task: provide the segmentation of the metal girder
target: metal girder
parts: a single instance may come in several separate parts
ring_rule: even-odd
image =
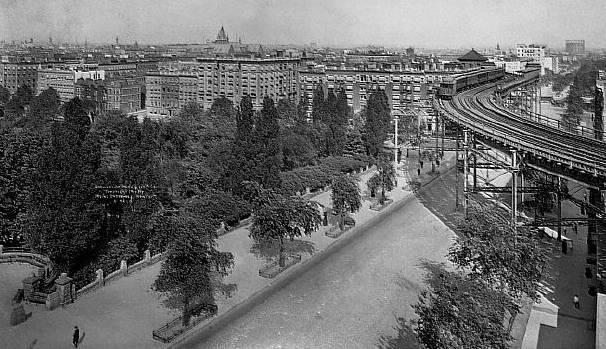
[[[504,193],[511,193],[511,187],[480,187],[473,189],[470,191],[477,192],[483,192]],[[540,191],[541,189],[537,187],[518,187],[516,192],[532,193]]]
[[[503,169],[502,167],[495,165],[491,163],[479,163],[475,165],[476,168],[485,169]]]
[[[591,222],[606,222],[606,218],[561,218],[561,225],[570,226],[574,226],[575,222],[578,225],[587,225]],[[529,222],[524,225],[532,226],[557,226],[558,224],[557,219],[552,219],[538,218],[533,222]]]

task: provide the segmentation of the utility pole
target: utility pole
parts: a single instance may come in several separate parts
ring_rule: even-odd
[[[394,167],[397,175],[398,161],[398,115],[394,114],[395,127],[394,134]]]
[[[456,128],[456,132],[455,136],[456,138],[455,159],[455,190],[455,202],[456,206],[455,206],[458,210],[459,204],[459,197],[458,176],[459,169],[458,171],[459,150],[459,126],[457,123]]]
[[[440,158],[443,159],[444,155],[444,147],[445,129],[445,119],[443,115],[440,115],[442,119],[442,131],[441,135],[442,135],[441,145],[441,149]]]
[[[557,196],[557,201],[558,209],[557,213],[558,225],[558,236],[557,241],[561,241],[562,239],[562,227],[561,223],[562,215],[561,192],[561,179],[558,175],[557,192],[556,191]]]
[[[476,143],[476,137],[475,133],[473,135],[472,133],[472,138],[473,158],[473,167],[474,165],[473,172],[473,186],[474,192],[477,188],[477,162]]]
[[[438,163],[439,149],[438,137],[439,135],[439,115],[440,114],[436,113],[436,119],[435,138],[435,160],[436,164]]]
[[[517,174],[518,170],[517,157],[517,150],[513,149],[512,152],[512,222],[515,229],[517,221]]]

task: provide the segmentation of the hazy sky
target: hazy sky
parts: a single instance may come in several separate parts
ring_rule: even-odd
[[[371,44],[436,48],[489,47],[499,42],[502,46],[511,46],[517,43],[543,43],[555,48],[563,47],[565,39],[586,39],[586,47],[606,47],[606,0],[179,0],[0,0],[0,39],[17,40],[32,38],[46,41],[50,35],[55,40],[84,42],[85,38],[92,42],[113,42],[116,35],[124,43],[131,43],[136,40],[140,43],[199,42],[209,38],[214,39],[220,26],[224,25],[231,39],[241,35],[246,43],[305,43],[316,42],[323,45],[362,45]]]

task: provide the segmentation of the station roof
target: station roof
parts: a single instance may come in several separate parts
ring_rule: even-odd
[[[472,49],[464,55],[458,58],[458,61],[465,62],[484,62],[488,60],[488,59],[473,49]]]

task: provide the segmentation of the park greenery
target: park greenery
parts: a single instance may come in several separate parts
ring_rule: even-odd
[[[264,99],[260,110],[254,110],[251,98],[245,96],[236,107],[227,98],[218,98],[207,111],[195,103],[184,106],[178,116],[164,120],[139,120],[116,111],[98,113],[88,101],[75,98],[61,105],[57,91],[49,89],[37,95],[24,85],[11,95],[6,89],[0,89],[0,148],[0,183],[0,245],[26,246],[49,257],[57,270],[72,275],[78,288],[94,280],[96,269],[102,269],[106,275],[118,269],[121,259],[131,263],[141,259],[148,248],[154,254],[164,252],[166,258],[155,288],[178,300],[186,322],[199,301],[214,303],[210,289],[218,287],[215,281],[229,271],[232,261],[230,256],[217,253],[215,241],[221,221],[229,229],[253,214],[252,237],[257,240],[274,240],[282,244],[284,239],[309,234],[319,226],[320,218],[318,209],[299,195],[331,185],[341,174],[355,172],[375,162],[389,125],[389,110],[384,92],[374,91],[367,109],[353,116],[342,89],[328,90],[318,85],[309,116],[305,98],[298,101]],[[246,190],[252,182],[261,189],[272,193],[263,206]],[[193,289],[209,290],[204,298],[192,297]],[[185,264],[193,255],[197,263]]]
[[[394,164],[384,157],[381,157],[377,164],[377,173],[371,177],[367,183],[368,188],[370,191],[372,197],[380,188],[381,192],[381,196],[379,198],[379,202],[382,206],[387,199],[386,195],[386,191],[390,191],[394,189],[397,185],[397,181],[395,169]]]
[[[543,82],[552,83],[553,92],[562,92],[566,87],[570,87],[568,95],[565,101],[566,110],[563,116],[563,128],[571,132],[576,132],[580,122],[584,110],[592,112],[597,116],[594,120],[593,125],[589,126],[596,130],[596,138],[602,137],[603,131],[602,116],[603,104],[602,97],[596,85],[596,81],[599,70],[606,70],[606,60],[586,59],[574,64],[572,67],[575,71],[565,74],[555,74],[549,71],[541,78]],[[582,98],[594,98],[593,106],[584,103]]]
[[[427,349],[450,348],[510,348],[512,324],[520,311],[520,304],[524,298],[536,301],[539,297],[539,282],[543,276],[547,261],[547,251],[541,244],[539,236],[527,227],[513,227],[505,217],[488,208],[480,207],[470,213],[468,218],[458,223],[456,239],[447,256],[454,268],[431,261],[423,261],[420,266],[427,271],[425,281],[428,287],[421,292],[417,303],[413,305],[417,318],[411,321],[397,318],[396,336],[380,336],[378,346],[382,348],[423,348]]]
[[[350,175],[344,175],[337,176],[333,181],[331,187],[331,198],[333,206],[333,211],[339,215],[339,226],[342,231],[344,229],[345,217],[348,212],[356,212],[362,207],[362,203],[360,191],[357,178]]]
[[[244,183],[247,188],[247,194],[253,202],[254,208],[253,222],[250,231],[250,237],[257,242],[278,243],[278,264],[281,268],[285,266],[286,257],[284,253],[284,246],[286,239],[293,239],[305,235],[309,236],[314,231],[318,229],[321,222],[321,218],[317,203],[297,196],[288,196],[278,193],[271,189],[265,189],[255,182]]]

